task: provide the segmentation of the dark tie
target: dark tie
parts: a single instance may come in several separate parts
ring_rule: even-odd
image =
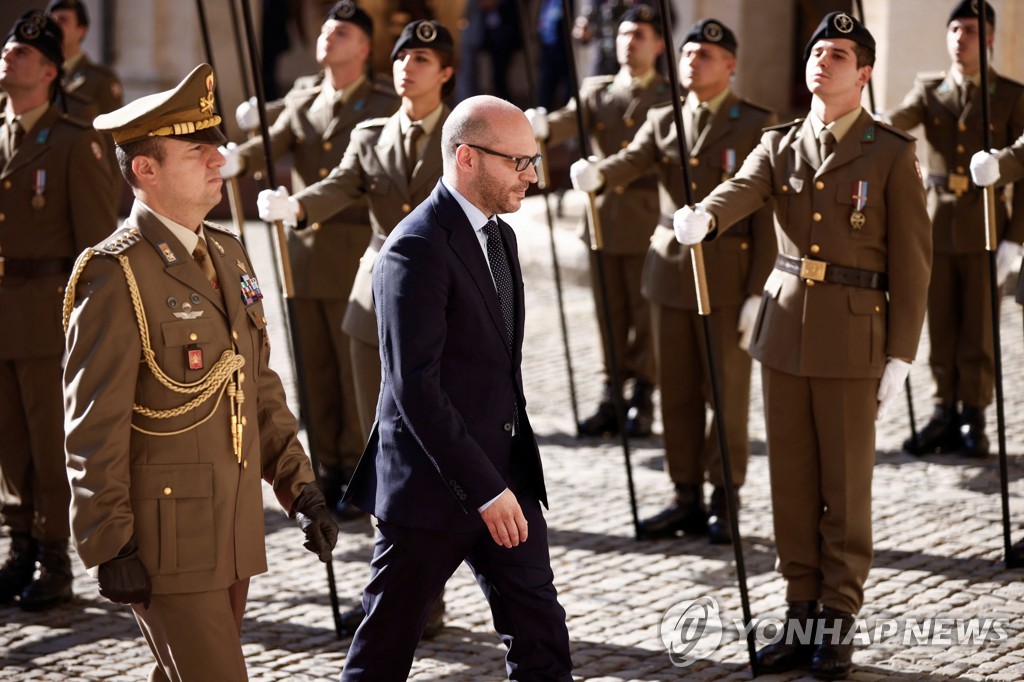
[[[14,119],[6,128],[3,138],[3,149],[1,150],[4,156],[3,163],[6,164],[14,154],[24,137],[25,130],[21,124],[19,119]]]
[[[204,239],[200,237],[192,254],[195,261],[199,266],[214,289],[219,289],[219,283],[217,274],[214,266],[209,256],[207,245]]]
[[[514,316],[515,302],[511,271],[507,259],[504,243],[496,220],[490,220],[483,229],[487,237],[487,255],[492,276],[494,280],[500,305],[503,313],[507,336],[506,341],[510,352],[513,346],[514,332]]]
[[[710,118],[710,110],[707,103],[700,103],[693,116],[691,128],[691,147],[695,146],[702,133],[706,127]]]
[[[962,111],[967,107],[970,102],[973,95],[974,85],[972,81],[965,81],[961,87],[960,92],[960,106]]]
[[[420,122],[413,122],[406,131],[404,142],[404,150],[407,162],[407,178],[411,180],[417,161],[417,148],[419,139],[423,133],[423,129]]]
[[[819,166],[824,164],[830,154],[832,153],[836,140],[833,133],[829,129],[825,128],[819,133],[819,151],[821,164]]]

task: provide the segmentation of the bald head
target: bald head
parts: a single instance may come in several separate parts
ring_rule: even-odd
[[[509,213],[517,210],[529,184],[537,181],[536,169],[530,163],[517,163],[517,159],[525,159],[537,155],[537,146],[531,125],[523,112],[516,106],[504,100],[488,95],[467,98],[454,109],[444,123],[441,137],[444,180],[486,214]],[[524,170],[516,170],[517,165],[525,165]]]

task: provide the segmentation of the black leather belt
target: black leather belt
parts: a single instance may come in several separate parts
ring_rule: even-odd
[[[368,247],[369,248],[376,252],[379,252],[383,246],[386,240],[386,238],[376,233],[373,233]]]
[[[885,273],[837,265],[809,258],[797,258],[782,254],[778,254],[775,261],[775,268],[784,272],[795,275],[805,281],[822,282],[886,291],[888,283],[887,274]]]
[[[5,277],[30,278],[56,275],[61,274],[69,275],[74,265],[74,260],[70,258],[25,259],[13,259],[0,256],[0,279]]]

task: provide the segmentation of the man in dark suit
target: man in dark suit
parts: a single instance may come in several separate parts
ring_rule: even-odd
[[[536,145],[531,126],[521,111],[501,99],[483,96],[470,98],[454,109],[442,128],[443,177],[432,194],[395,228],[379,254],[373,277],[383,375],[376,422],[347,494],[355,504],[380,519],[371,575],[362,600],[367,616],[353,638],[342,680],[405,680],[433,600],[462,561],[470,566],[491,606],[495,627],[508,647],[506,666],[511,680],[571,680],[571,664],[564,611],[556,599],[541,503],[547,504],[539,451],[526,412],[520,369],[524,325],[523,286],[514,233],[495,215],[517,211],[530,183],[536,182]]]

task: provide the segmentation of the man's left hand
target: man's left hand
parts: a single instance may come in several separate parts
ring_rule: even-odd
[[[490,533],[496,544],[508,548],[514,547],[527,540],[528,533],[527,522],[515,495],[507,488],[494,502],[480,513]]]
[[[338,528],[327,508],[324,497],[317,483],[313,482],[307,484],[292,505],[292,515],[297,521],[300,528],[306,536],[303,546],[310,551],[318,555],[319,559],[325,563],[331,560],[331,553],[337,542]]]
[[[877,419],[881,419],[888,411],[894,403],[899,392],[905,383],[911,367],[911,363],[895,358],[890,358],[885,366],[877,394],[878,406]]]

